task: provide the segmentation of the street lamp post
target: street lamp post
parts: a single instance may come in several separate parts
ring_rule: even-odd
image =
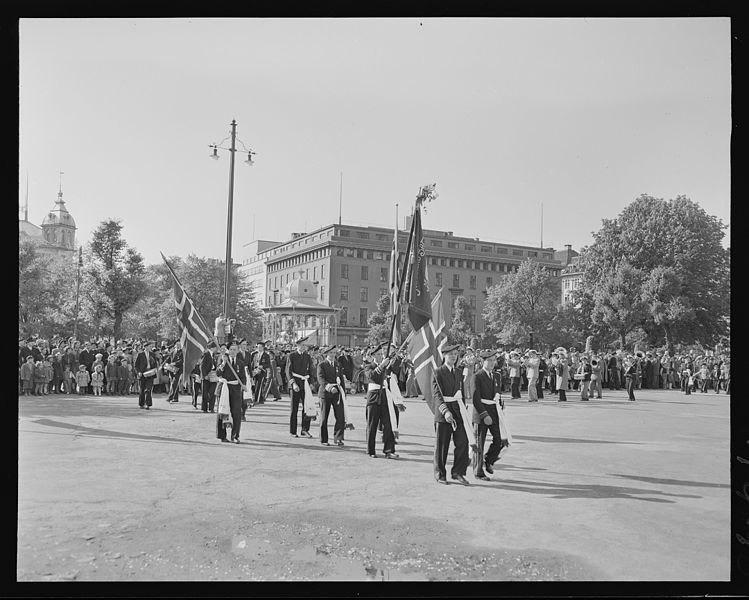
[[[218,148],[230,151],[229,189],[228,196],[227,227],[226,259],[225,268],[224,305],[224,312],[225,318],[229,319],[231,267],[232,263],[231,253],[232,239],[233,203],[234,179],[234,168],[237,136],[236,135],[236,121],[233,119],[231,123],[231,133],[230,135],[231,143],[229,148],[225,148],[216,143],[209,146],[214,149],[210,157],[217,160],[219,157],[217,152]],[[248,155],[246,162],[251,167],[254,163],[252,156],[256,153],[244,147],[244,143],[239,140]]]

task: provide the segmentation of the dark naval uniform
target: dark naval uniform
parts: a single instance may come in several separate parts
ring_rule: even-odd
[[[202,400],[201,401],[201,410],[204,412],[214,412],[215,398],[215,394],[217,382],[209,379],[212,373],[215,374],[216,365],[215,360],[210,348],[203,353],[199,364],[200,368]]]
[[[143,372],[153,369],[158,367],[158,361],[155,354],[149,349],[139,353],[136,357],[134,366],[139,382],[139,406],[142,408],[149,408],[152,404],[152,391],[154,383],[155,374],[148,376],[143,376]]]
[[[170,383],[169,392],[167,402],[178,402],[179,398],[179,393],[180,381],[183,370],[184,361],[182,348],[174,351],[169,361],[176,369],[175,371],[168,371]]]
[[[390,369],[381,365],[388,359],[384,359],[379,365],[374,362],[364,363],[364,372],[367,384],[366,408],[367,428],[367,451],[370,456],[376,456],[375,448],[377,431],[381,423],[383,427],[383,452],[387,455],[395,452],[395,438],[392,427],[387,401],[386,387]]]
[[[474,376],[474,388],[472,401],[473,405],[473,421],[476,433],[478,449],[474,456],[474,475],[478,478],[485,477],[484,468],[485,463],[489,472],[493,472],[493,465],[497,461],[501,449],[503,445],[501,440],[497,408],[494,398],[496,393],[501,393],[501,383],[497,374],[492,371],[490,375],[482,368]],[[483,452],[488,431],[492,434],[492,442],[485,456]],[[492,421],[491,425],[486,425],[482,420],[489,415]]]
[[[217,375],[221,378],[225,379],[227,383],[223,384],[227,386],[229,391],[229,400],[232,422],[231,439],[238,442],[242,419],[242,403],[243,393],[242,386],[238,383],[246,384],[246,377],[244,371],[245,366],[239,356],[232,362],[231,357],[227,354],[223,362],[217,369]],[[217,437],[222,440],[226,440],[226,432],[219,413],[217,420]],[[235,371],[230,368],[230,363]]]
[[[454,456],[451,474],[453,478],[465,475],[469,464],[468,441],[457,400],[451,399],[457,392],[462,391],[462,374],[456,366],[452,370],[444,364],[435,371],[432,381],[432,391],[436,409],[434,415],[436,437],[434,459],[434,474],[436,479],[445,481],[446,477],[446,464],[451,438],[454,445]],[[456,426],[455,431],[445,418],[447,411],[452,415]]]
[[[334,433],[334,443],[342,446],[344,437],[345,423],[344,411],[340,391],[335,393],[326,391],[325,386],[329,384],[337,384],[339,379],[343,383],[344,374],[336,360],[332,364],[327,360],[322,360],[317,367],[317,378],[319,386],[318,394],[321,402],[322,418],[320,430],[320,440],[322,444],[328,445],[328,430],[327,423],[330,409],[333,408],[335,418]]]
[[[252,364],[251,373],[253,381],[253,395],[256,403],[264,404],[265,400],[264,390],[267,379],[270,375],[271,365],[270,357],[267,351],[263,350],[262,353],[257,351],[253,352],[251,360]]]
[[[311,357],[306,351],[301,353],[297,349],[288,355],[286,363],[286,373],[291,395],[290,434],[297,435],[297,415],[300,404],[302,408],[302,422],[301,431],[305,437],[305,432],[309,433],[310,426],[313,415],[307,415],[304,410],[305,390],[305,376],[310,384],[315,380],[316,375],[312,363]],[[292,382],[297,384],[299,391],[293,391]]]

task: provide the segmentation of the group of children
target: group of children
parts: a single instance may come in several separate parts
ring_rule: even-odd
[[[730,362],[725,360],[720,363],[716,363],[711,366],[704,362],[694,366],[688,362],[682,372],[681,383],[682,391],[688,395],[699,390],[705,394],[712,387],[716,393],[720,393],[721,386],[725,389],[726,393],[730,395]]]
[[[93,395],[100,396],[105,385],[105,392],[112,395],[125,395],[138,392],[138,384],[132,364],[128,358],[111,360],[105,364],[102,360],[103,354],[97,354],[90,373],[84,364],[79,364],[77,372],[72,372],[68,366],[63,367],[61,362],[47,357],[42,360],[35,361],[33,356],[28,356],[25,363],[21,365],[20,374],[23,395],[74,394],[83,395],[90,389]]]

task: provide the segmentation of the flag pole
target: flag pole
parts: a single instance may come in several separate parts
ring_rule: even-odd
[[[412,221],[405,255],[405,259],[399,287],[398,286],[397,295],[395,302],[400,303],[403,287],[405,283],[407,268],[407,264],[411,250],[414,230],[415,217]],[[394,331],[397,315],[393,313],[390,331],[388,339],[389,344],[392,342],[392,338]],[[386,356],[390,356],[391,347],[389,346]],[[418,206],[419,201],[418,197],[416,202]],[[394,235],[398,235],[397,229]],[[391,308],[391,314],[393,311],[391,306]]]

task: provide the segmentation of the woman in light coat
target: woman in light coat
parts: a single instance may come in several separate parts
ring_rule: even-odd
[[[557,385],[559,392],[559,396],[558,401],[566,401],[566,395],[569,379],[569,368],[566,356],[560,356],[556,367],[557,379]]]

